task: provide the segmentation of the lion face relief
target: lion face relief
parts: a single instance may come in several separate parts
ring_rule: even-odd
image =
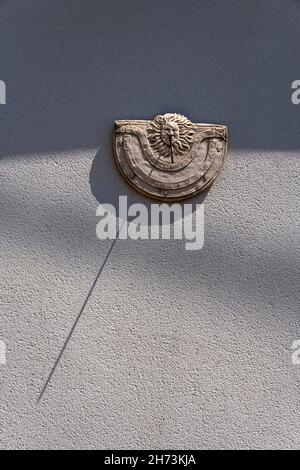
[[[154,151],[164,158],[170,156],[171,152],[175,157],[183,154],[189,150],[193,142],[193,138],[194,132],[192,123],[184,116],[177,114],[166,114],[157,116],[151,124],[148,133],[150,145]]]

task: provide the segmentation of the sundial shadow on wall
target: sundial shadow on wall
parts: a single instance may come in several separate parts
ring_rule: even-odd
[[[181,114],[169,114],[159,115],[153,120],[116,120],[113,132],[113,150],[107,138],[94,158],[90,174],[90,181],[92,193],[99,203],[108,203],[117,207],[120,194],[128,197],[128,204],[139,203],[149,206],[154,203],[162,202],[175,203],[183,201],[191,203],[195,206],[203,202],[211,186],[221,170],[227,150],[227,126],[210,124],[194,124]]]

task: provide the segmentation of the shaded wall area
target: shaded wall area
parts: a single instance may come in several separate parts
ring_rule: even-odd
[[[300,448],[299,369],[291,362],[292,343],[300,337],[299,308],[299,107],[291,104],[291,83],[300,76],[295,52],[300,40],[299,24],[300,6],[298,0],[159,1],[111,0],[0,0],[0,79],[7,83],[7,104],[0,107],[0,340],[5,341],[7,360],[0,368],[0,448],[269,448]],[[110,253],[111,242],[96,239],[96,209],[100,201],[117,204],[119,195],[127,195],[130,203],[147,201],[126,184],[115,168],[111,146],[113,120],[125,118],[148,118],[169,111],[185,113],[191,120],[228,124],[230,135],[229,153],[224,169],[209,193],[192,201],[205,203],[205,244],[201,251],[186,252],[182,240],[117,241]],[[90,290],[109,252],[108,258],[94,289]]]
[[[109,136],[113,120],[125,118],[151,118],[163,112],[180,112],[197,122],[211,122],[227,124],[230,130],[231,144],[234,148],[287,150],[299,148],[299,109],[291,104],[291,83],[298,78],[297,45],[300,41],[299,21],[300,5],[298,0],[265,0],[259,3],[255,0],[217,0],[211,1],[151,0],[144,2],[137,0],[116,1],[102,0],[29,0],[25,2],[17,0],[1,0],[0,5],[1,28],[0,33],[1,50],[0,57],[1,79],[6,81],[8,89],[8,105],[1,109],[1,155],[9,155],[100,146],[108,153],[110,144]]]

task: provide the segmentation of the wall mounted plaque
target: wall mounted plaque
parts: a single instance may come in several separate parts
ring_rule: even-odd
[[[222,125],[192,123],[184,116],[177,114],[158,115],[154,120],[121,120],[115,121],[115,127],[113,139],[114,153],[118,168],[129,183],[137,190],[147,196],[164,201],[172,201],[191,197],[202,191],[206,190],[213,182],[220,171],[227,150],[227,127]]]

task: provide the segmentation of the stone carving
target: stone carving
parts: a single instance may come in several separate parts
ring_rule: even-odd
[[[157,116],[153,121],[147,120],[116,120],[113,140],[115,157],[118,167],[125,178],[135,189],[149,197],[165,201],[172,201],[191,197],[207,188],[212,184],[219,172],[223,163],[227,147],[227,126],[208,124],[194,124],[185,117],[178,114],[166,114]]]
[[[166,158],[166,157],[178,161],[180,156],[189,151],[193,141],[194,130],[191,122],[186,117],[176,114],[166,114],[163,116],[157,116],[150,124],[150,128],[148,132],[150,144],[154,152],[158,152],[161,157]]]

